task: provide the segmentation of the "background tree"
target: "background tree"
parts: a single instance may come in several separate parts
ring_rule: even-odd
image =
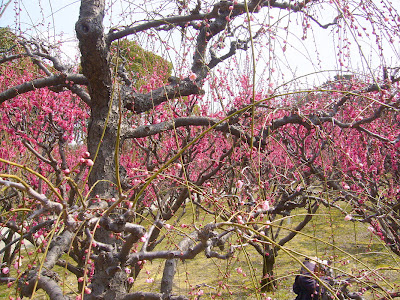
[[[161,8],[154,6],[129,24],[105,28],[105,16],[109,8],[105,1],[82,0],[75,30],[79,41],[80,67],[68,67],[57,55],[57,50],[42,41],[13,36],[12,46],[4,46],[0,79],[2,112],[1,176],[3,213],[1,223],[8,231],[4,238],[2,280],[23,296],[33,298],[37,289],[43,289],[51,299],[83,298],[92,299],[184,298],[174,295],[172,286],[177,260],[191,259],[204,252],[207,258],[231,259],[236,251],[248,244],[253,246],[264,259],[261,289],[271,291],[274,287],[273,267],[278,251],[290,252],[285,245],[298,234],[322,205],[340,210],[349,220],[366,222],[398,255],[398,147],[398,81],[396,65],[386,66],[384,48],[398,41],[398,12],[389,2],[365,4],[351,1],[306,1],[292,3],[276,1],[214,2],[165,2]],[[280,64],[281,57],[289,58],[298,47],[291,34],[304,40],[315,28],[329,30],[340,45],[334,55],[339,70],[324,76],[324,82],[309,88],[291,70],[291,62]],[[166,259],[160,292],[145,293],[132,287],[145,262],[154,259]],[[367,63],[368,59],[360,49],[366,71],[361,75],[345,77],[353,71],[352,43],[373,35],[379,76]],[[56,266],[76,276],[76,286],[65,289]],[[306,211],[293,228],[285,228],[283,220],[301,207]],[[36,265],[21,266],[24,240],[34,245],[27,249]],[[122,1],[122,18],[141,10]],[[169,248],[162,242],[172,234],[180,238]],[[17,267],[17,277],[8,275],[11,264]],[[181,223],[186,213],[192,218],[192,225]],[[161,58],[145,49],[157,52]]]

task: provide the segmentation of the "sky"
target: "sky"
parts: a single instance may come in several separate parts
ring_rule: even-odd
[[[0,26],[7,26],[27,36],[39,37],[54,44],[63,41],[62,48],[64,59],[72,63],[79,62],[74,26],[79,14],[80,0],[12,0],[0,20]],[[334,41],[338,40],[334,28],[322,29],[311,21],[312,31],[308,32],[307,40],[301,40],[302,28],[298,17],[294,17],[287,37],[288,43],[285,53],[281,50],[284,37],[271,42],[271,48],[275,55],[276,61],[280,61],[280,74],[288,74],[286,80],[290,80],[290,78],[324,70],[347,70],[339,65],[336,54],[338,45]],[[134,6],[134,1],[107,1],[115,4],[108,8],[105,20],[106,26],[111,23],[119,25],[128,24],[136,20],[148,18],[145,14],[146,5],[158,5],[166,1],[143,1],[140,6]],[[355,38],[350,50],[351,56],[351,67],[365,72],[368,64],[376,73],[376,66],[380,64],[380,59],[371,46],[374,42],[367,39]],[[281,17],[279,10],[265,11],[261,14],[256,14],[252,31],[256,30],[258,21],[264,24],[272,24]],[[330,6],[326,6],[323,10],[313,12],[325,24],[331,22],[338,12]],[[398,48],[393,52],[389,47],[384,47],[387,51],[385,58],[388,64],[395,64],[399,61]],[[267,66],[270,60],[270,55],[263,55],[257,67],[260,73],[275,66]],[[312,81],[317,77],[322,77],[324,82],[331,74],[323,75],[319,74],[314,76],[309,76],[307,80]],[[0,6],[4,6],[9,0],[0,0]],[[170,52],[171,61],[175,61],[174,53]],[[400,8],[400,1],[393,3]],[[135,14],[126,12],[135,10]],[[275,78],[275,83],[282,79]],[[279,77],[277,75],[271,74],[271,76]],[[263,73],[258,76],[265,76]],[[160,10],[165,7],[160,6]],[[179,37],[175,40],[179,42]]]
[[[21,33],[26,36],[40,37],[41,39],[48,40],[52,43],[57,44],[60,40],[64,41],[63,46],[63,50],[70,60],[74,60],[77,53],[77,43],[74,32],[74,25],[78,18],[79,14],[80,0],[48,0],[44,1],[28,0],[12,0],[0,20],[0,26],[7,26],[14,30]],[[4,6],[9,0],[0,0],[0,4]],[[15,14],[20,9],[20,14]]]

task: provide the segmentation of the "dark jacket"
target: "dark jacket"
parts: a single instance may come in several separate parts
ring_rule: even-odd
[[[319,286],[314,278],[309,274],[305,274],[303,275],[297,275],[295,279],[295,281],[293,285],[293,290],[297,295],[298,296],[294,299],[297,300],[314,300],[318,299],[319,290]]]
[[[308,273],[307,273],[303,275],[297,275],[293,286],[293,290],[297,295],[296,300],[329,300],[335,297],[331,297],[331,293],[319,281],[314,278]],[[323,281],[325,285],[331,286],[331,280],[327,277],[320,277],[321,281]]]

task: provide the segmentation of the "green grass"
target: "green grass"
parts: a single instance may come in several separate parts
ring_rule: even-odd
[[[377,272],[383,277],[372,276],[370,280],[366,280],[367,284],[377,283],[390,290],[400,283],[400,258],[396,256],[376,237],[367,230],[367,225],[344,220],[344,216],[336,211],[321,210],[304,230],[291,241],[285,245],[297,259],[303,260],[302,256],[294,253],[299,253],[309,256],[316,256],[322,259],[333,259],[337,275],[357,276],[361,270],[368,270],[372,273]],[[198,255],[195,259],[179,262],[174,284],[174,294],[184,295],[191,291],[196,291],[201,288],[204,292],[203,298],[210,299],[220,293],[220,299],[257,299],[257,286],[261,277],[262,265],[261,256],[249,245],[236,253],[234,258],[224,261],[213,259],[208,259],[202,254]],[[295,299],[295,294],[291,291],[294,278],[300,267],[297,261],[280,249],[276,262],[275,269],[278,286],[277,292],[266,294],[274,299]],[[145,265],[144,270],[150,272],[150,276],[142,272],[135,284],[135,290],[158,291],[162,275],[163,261],[154,261]],[[300,220],[302,211],[298,211],[299,216],[294,215],[289,219],[285,220],[283,226],[290,228],[296,225],[296,220]],[[246,277],[235,271],[239,266],[246,272]],[[151,284],[146,283],[145,279],[149,276],[154,277],[155,281]],[[366,299],[375,299],[371,293],[365,293]],[[351,290],[355,291],[359,288],[355,284]],[[188,215],[186,221],[190,221],[191,216]],[[250,266],[248,262],[246,255],[251,262]]]
[[[314,256],[324,259],[333,259],[337,275],[341,274],[358,275],[361,270],[369,270],[370,274],[378,273],[382,278],[376,275],[371,275],[365,279],[366,283],[377,283],[390,290],[396,285],[400,285],[399,273],[400,265],[400,259],[387,249],[376,236],[372,235],[367,229],[367,225],[344,220],[344,216],[336,211],[332,211],[322,208],[304,230],[291,241],[285,245],[288,253],[283,250],[279,251],[275,266],[275,275],[277,279],[278,289],[273,293],[261,296],[257,291],[262,269],[262,262],[261,257],[251,246],[247,246],[235,253],[234,257],[227,260],[209,259],[202,253],[192,260],[179,261],[172,292],[177,295],[186,295],[196,293],[201,289],[204,293],[200,299],[211,299],[215,297],[219,299],[263,299],[267,296],[277,299],[287,300],[295,298],[292,288],[294,278],[300,267],[298,263],[293,257],[303,261],[303,255]],[[133,290],[159,292],[164,264],[164,260],[156,260],[146,263],[135,283]],[[191,232],[193,228],[180,228],[168,232],[164,241],[155,249],[175,249],[177,244],[187,233]],[[302,217],[303,211],[299,210],[283,221],[282,234],[293,228]],[[64,281],[65,292],[72,295],[71,291],[75,286],[75,277],[70,275],[60,275],[60,279]],[[8,299],[10,293],[15,297],[15,289],[8,289],[3,285],[0,290],[0,299]],[[192,211],[189,207],[186,214],[180,222],[187,224],[194,224]],[[211,220],[209,216],[201,215],[197,223],[206,223]],[[48,299],[40,290],[35,294],[34,299]],[[32,261],[32,257],[25,256],[23,267]],[[366,299],[377,299],[370,293],[366,293]],[[240,274],[235,270],[240,267],[246,275]],[[147,283],[146,278],[154,278],[154,283]],[[64,269],[56,267],[60,274],[64,274]],[[354,285],[351,290],[357,290],[358,286]],[[16,275],[16,271],[12,269],[12,276]],[[236,241],[236,237],[232,237],[232,242]],[[274,225],[280,224],[276,221]]]

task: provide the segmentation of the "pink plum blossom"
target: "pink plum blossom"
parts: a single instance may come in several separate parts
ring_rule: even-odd
[[[349,215],[346,215],[344,219],[347,221],[353,220],[352,219],[352,215],[348,214]]]
[[[191,81],[195,81],[197,79],[197,75],[195,73],[191,72],[189,76],[189,78]]]
[[[240,189],[243,187],[244,183],[242,180],[238,180],[236,184],[236,186],[239,190]]]
[[[144,235],[140,238],[140,242],[146,242],[148,238],[147,232],[145,235]]]
[[[263,210],[269,210],[270,207],[269,202],[270,201],[265,200],[267,201],[263,201],[261,205],[261,206]]]
[[[127,280],[129,284],[133,284],[134,280],[134,278],[132,277],[128,277]]]

